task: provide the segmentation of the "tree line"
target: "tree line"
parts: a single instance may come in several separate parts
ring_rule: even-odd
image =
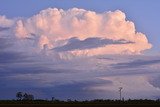
[[[17,92],[16,94],[17,100],[34,100],[34,96],[31,94],[21,92]]]
[[[63,104],[70,103],[75,103],[80,104],[78,103],[82,104],[80,103],[84,104],[88,104],[92,103],[95,104],[93,103],[98,104],[96,103],[103,104],[107,104],[105,103],[110,104],[152,104],[152,103],[156,104],[160,104],[160,99],[155,100],[143,99],[135,99],[121,100],[117,100],[105,99],[101,99],[87,100],[83,101],[73,100],[69,99],[65,101],[56,99],[53,96],[51,100],[36,99],[35,101],[34,96],[34,95],[24,92],[18,92],[16,93],[16,97],[19,103],[19,101],[20,101],[24,102],[23,101],[27,102],[25,101],[32,101],[32,103],[49,103],[47,104],[54,103],[65,103]],[[4,100],[3,102],[5,102]],[[6,102],[8,102],[7,100]]]

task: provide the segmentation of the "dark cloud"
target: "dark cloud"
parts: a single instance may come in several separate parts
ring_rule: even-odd
[[[4,65],[5,64],[6,65],[10,63],[13,63],[21,61],[21,62],[24,61],[25,55],[23,53],[19,52],[16,51],[18,50],[14,50],[12,46],[14,45],[14,39],[9,38],[5,37],[0,37],[0,65]]]
[[[148,82],[153,86],[160,89],[160,75],[155,75],[157,76],[150,76]]]
[[[90,49],[95,48],[102,47],[106,45],[117,44],[125,44],[134,43],[129,41],[123,40],[114,40],[116,41],[109,39],[104,39],[96,37],[90,38],[88,38],[84,40],[79,40],[78,38],[74,37],[75,38],[71,38],[69,39],[67,44],[63,46],[54,48],[53,50],[60,52],[66,51],[70,51],[78,49],[79,50]]]
[[[96,59],[105,60],[114,60],[114,58],[104,57],[99,57]]]
[[[23,53],[17,52],[8,51],[6,52],[0,52],[0,72],[1,76],[5,77],[9,75],[24,74],[28,73],[26,72],[30,70],[30,72],[32,71],[33,73],[35,69],[34,65],[27,66],[29,62],[30,63],[32,63],[35,61],[28,59],[30,57],[28,56]]]
[[[25,64],[19,64],[8,66],[7,66],[0,67],[4,69],[1,69],[1,75],[10,75],[25,74],[23,75],[28,74],[36,74],[47,73],[56,74],[54,75],[61,73],[67,74],[70,73],[74,73],[78,72],[78,70],[68,69],[61,69],[49,68],[51,67],[47,65],[43,65],[43,63],[38,65],[33,65],[36,63],[33,63],[29,65],[28,65],[24,63]]]
[[[6,49],[12,45],[11,41],[7,38],[0,38],[0,52]]]
[[[3,31],[9,30],[11,28],[7,27],[0,27],[0,32]]]
[[[26,61],[25,60],[24,61],[25,57],[22,53],[16,52],[8,51],[6,52],[0,52],[0,64],[2,64],[6,63],[4,64],[9,63],[14,63]]]
[[[160,59],[152,59],[150,60],[136,60],[131,62],[119,63],[115,64],[111,64],[112,67],[115,68],[119,69],[120,68],[137,68],[142,66],[153,65],[151,64],[156,64],[160,63]]]

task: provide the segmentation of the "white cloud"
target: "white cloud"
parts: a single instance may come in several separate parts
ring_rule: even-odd
[[[7,19],[6,16],[0,16],[0,27],[9,27],[13,25],[14,23],[14,21],[10,19]]]
[[[24,20],[19,20],[16,25],[15,32],[18,38],[29,38],[33,36],[32,34],[39,36],[39,41],[37,45],[42,48],[45,47],[42,45],[48,45],[49,50],[58,46],[62,46],[59,41],[66,41],[67,44],[67,40],[73,37],[76,37],[80,39],[80,40],[84,40],[88,38],[96,37],[105,39],[118,40],[124,40],[133,42],[134,43],[122,44],[112,44],[101,47],[91,49],[77,50],[68,51],[68,53],[76,56],[83,55],[89,55],[87,56],[106,54],[140,54],[143,50],[150,49],[151,45],[148,41],[145,35],[136,31],[135,27],[133,22],[129,21],[126,20],[126,18],[125,13],[119,10],[112,12],[97,13],[93,11],[88,11],[83,9],[73,8],[65,11],[65,10],[54,8],[48,8],[48,9],[40,11],[40,13],[29,18]],[[67,54],[62,52],[59,54]]]

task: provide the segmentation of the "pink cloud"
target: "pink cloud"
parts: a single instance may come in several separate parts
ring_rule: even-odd
[[[119,10],[112,12],[97,13],[93,11],[88,11],[83,9],[73,8],[68,10],[64,10],[55,8],[48,8],[48,9],[40,11],[40,13],[29,18],[25,20],[21,20],[17,21],[15,32],[18,38],[23,38],[30,37],[32,33],[33,34],[37,35],[40,37],[39,41],[37,45],[40,45],[40,47],[44,47],[41,45],[49,45],[47,46],[51,49],[56,47],[54,46],[57,46],[57,42],[60,46],[63,44],[59,44],[59,41],[64,41],[70,38],[75,37],[80,38],[78,39],[83,40],[87,38],[96,37],[102,38],[104,39],[119,40],[123,39],[124,40],[133,42],[134,43],[124,44],[112,44],[92,49],[77,50],[69,51],[68,53],[75,55],[86,55],[93,56],[91,55],[110,54],[139,54],[144,50],[149,49],[153,46],[148,42],[146,35],[138,32],[136,32],[135,26],[133,22],[127,20],[126,17],[125,13]]]
[[[6,16],[0,16],[0,27],[11,27],[9,26],[13,25],[14,21],[10,19],[7,19]]]

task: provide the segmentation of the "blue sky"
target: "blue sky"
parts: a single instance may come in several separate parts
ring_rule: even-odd
[[[160,35],[159,27],[160,23],[159,5],[160,1],[158,0],[112,0],[43,0],[39,1],[33,0],[1,0],[0,3],[0,73],[0,99],[14,99],[16,91],[21,91],[31,93],[35,95],[35,98],[46,98],[50,99],[52,97],[65,100],[70,98],[79,100],[103,98],[106,99],[119,99],[118,87],[123,86],[123,91],[122,96],[126,99],[132,98],[135,99],[143,98],[154,99],[160,98],[160,74],[159,70],[160,66]]]

